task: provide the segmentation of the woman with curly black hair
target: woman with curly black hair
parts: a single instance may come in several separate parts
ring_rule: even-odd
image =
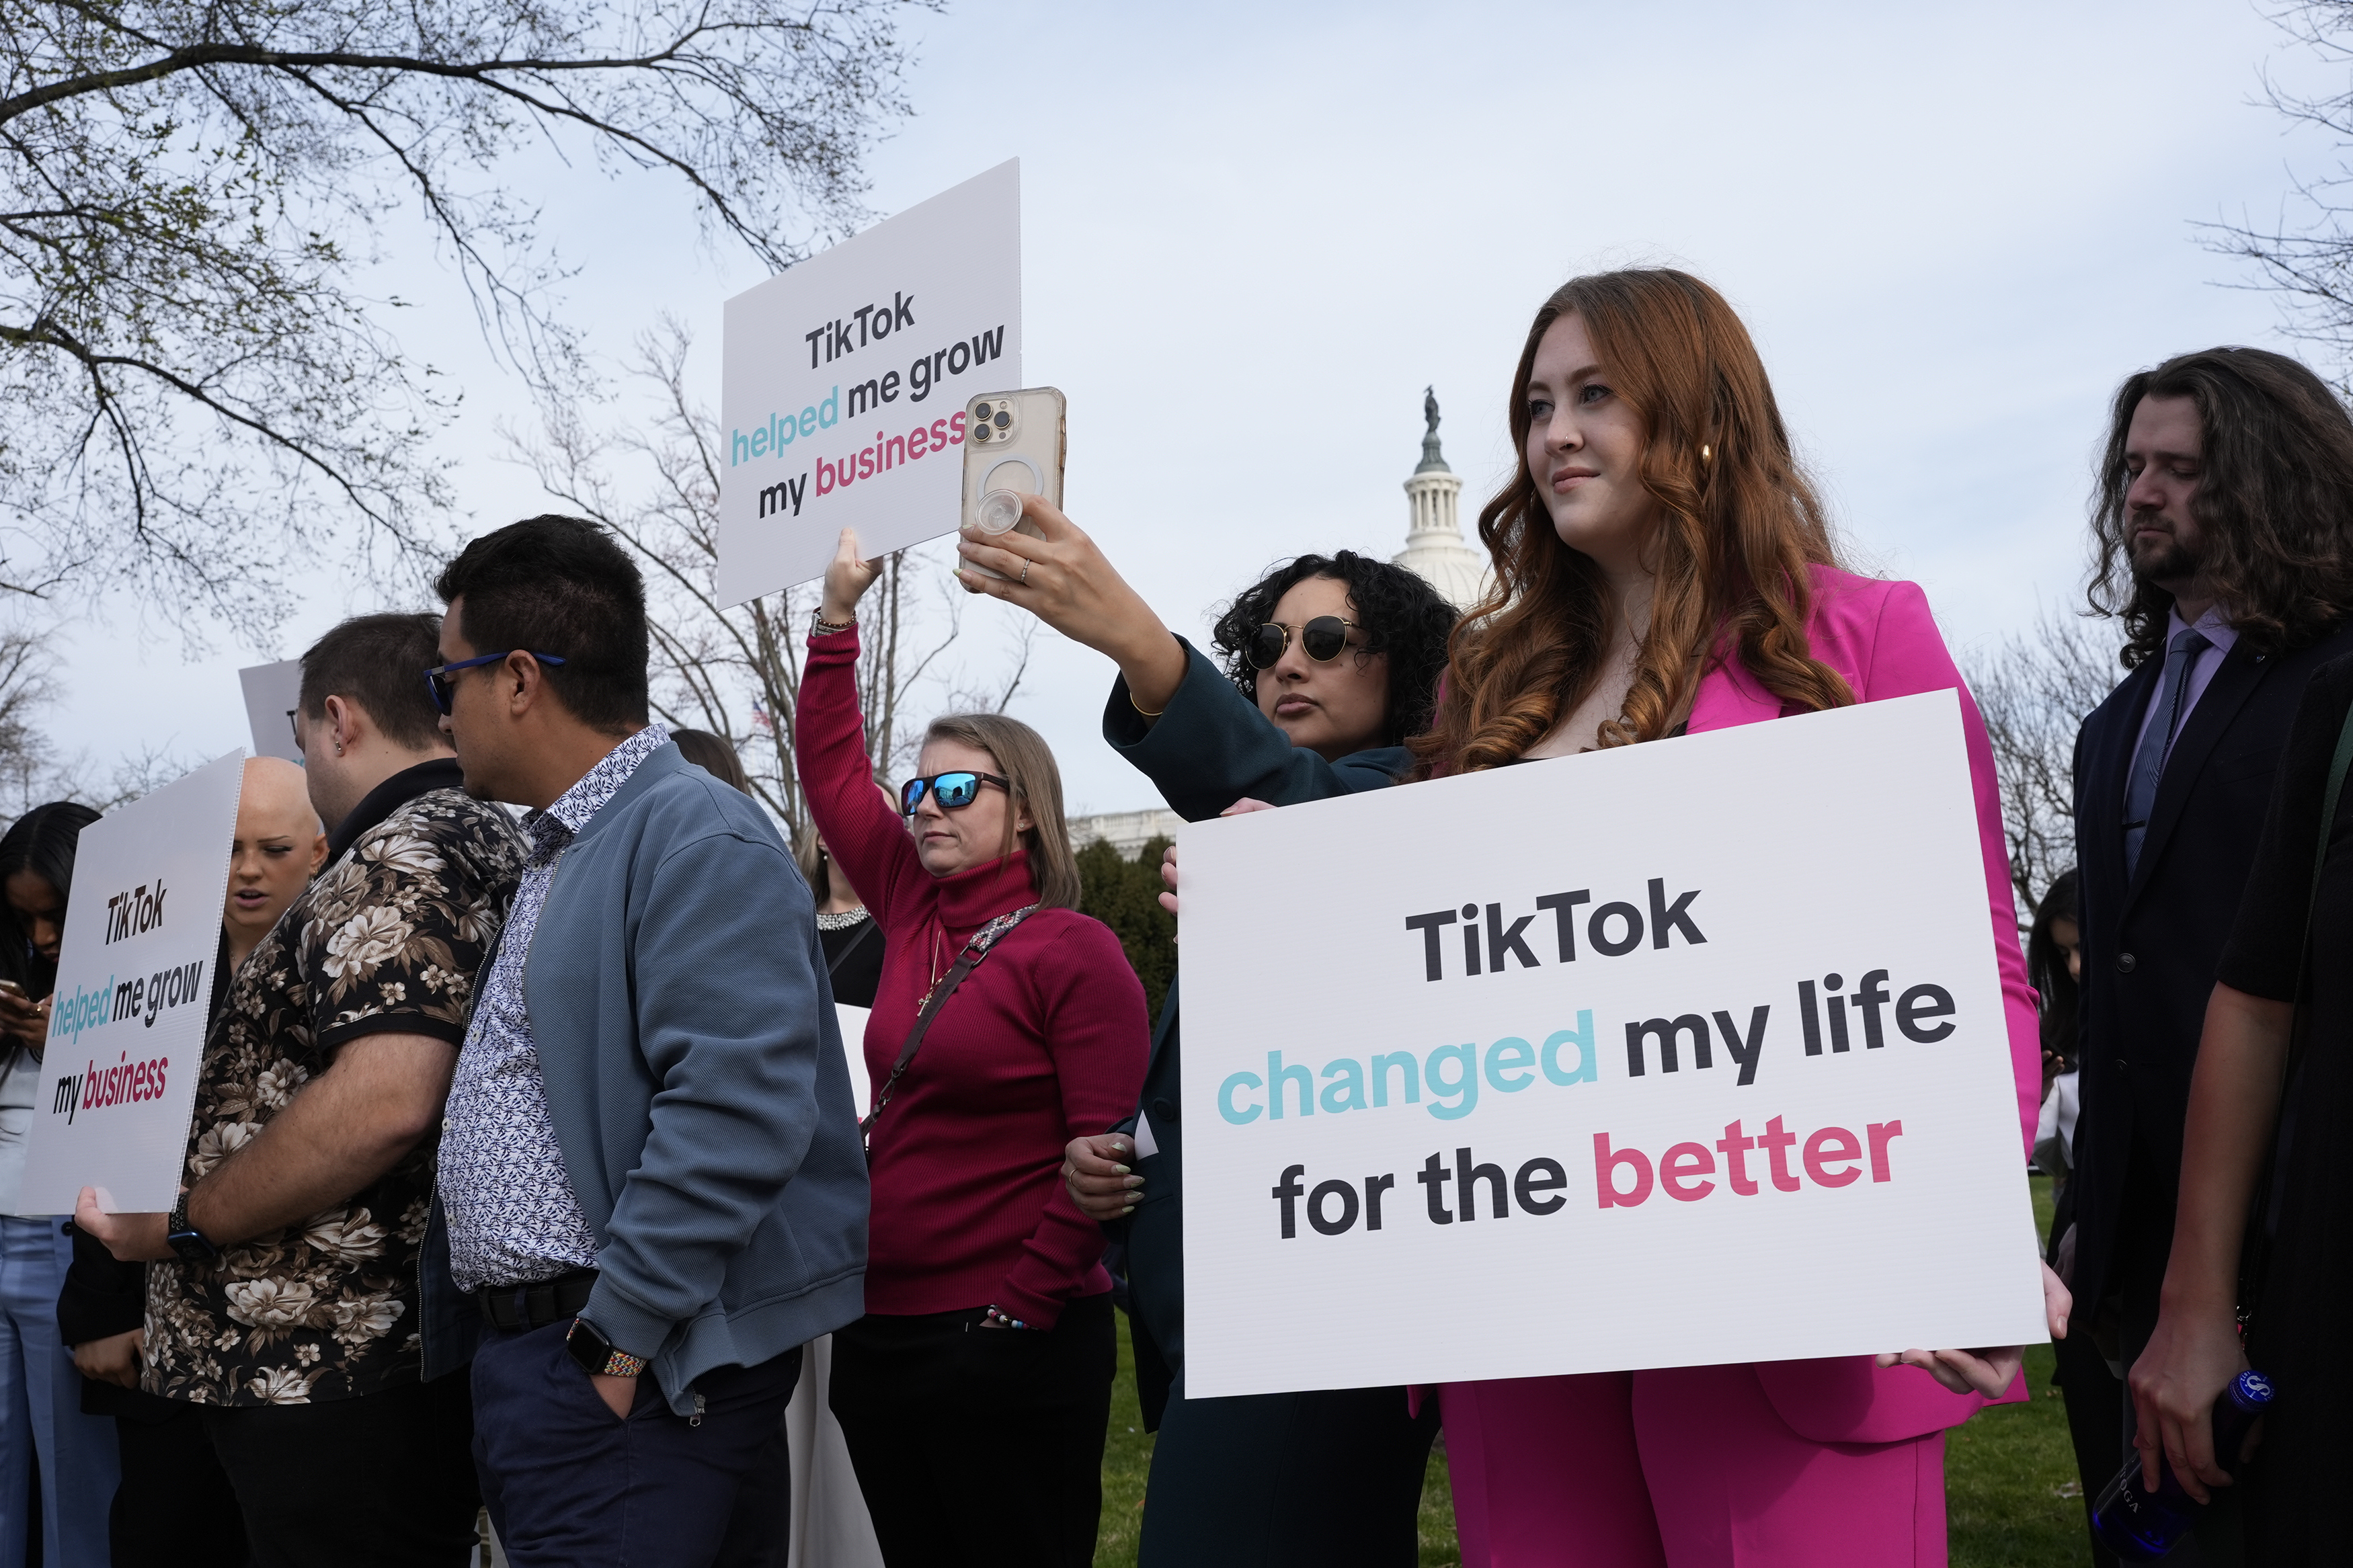
[[[1150,777],[1170,806],[1188,820],[1386,787],[1412,765],[1405,739],[1428,728],[1456,613],[1427,582],[1409,571],[1346,552],[1301,556],[1273,568],[1235,598],[1212,632],[1224,669],[1170,630],[1070,520],[1032,496],[1024,509],[1044,535],[966,533],[959,552],[1000,575],[963,573],[965,586],[1019,605],[1120,666],[1103,720],[1105,741]],[[1138,1552],[1142,1568],[1198,1563],[1287,1568],[1408,1566],[1418,1561],[1416,1517],[1435,1424],[1434,1403],[1414,1416],[1401,1387],[1191,1400],[1185,1397],[1177,989],[1171,982],[1135,1117],[1105,1133],[1071,1142],[1063,1172],[1071,1200],[1127,1245],[1132,1336],[1146,1426],[1157,1430]]]
[[[1269,705],[1268,678],[1280,662],[1259,662],[1279,645],[1267,628],[1285,625],[1282,601],[1303,584],[1324,582],[1338,591],[1336,607],[1362,631],[1355,662],[1360,670],[1382,656],[1388,672],[1378,744],[1396,747],[1428,727],[1457,613],[1425,580],[1411,572],[1344,549],[1328,557],[1310,552],[1276,567],[1234,599],[1214,626],[1211,639],[1236,687],[1291,736],[1294,744],[1320,751],[1282,712],[1280,677]],[[1327,603],[1335,596],[1328,591],[1314,596]]]

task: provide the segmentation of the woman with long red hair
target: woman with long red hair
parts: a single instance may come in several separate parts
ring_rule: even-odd
[[[1421,776],[1473,771],[1937,689],[1959,689],[1984,854],[1989,933],[2001,975],[2024,1155],[2035,1125],[2040,1068],[2036,1011],[2018,940],[1991,757],[1984,728],[1915,584],[1868,579],[1841,570],[1818,495],[1797,462],[1764,369],[1743,323],[1714,289],[1680,270],[1640,269],[1584,276],[1560,288],[1536,313],[1514,376],[1510,417],[1519,470],[1479,516],[1495,584],[1455,630],[1446,690],[1431,731],[1414,740]],[[1943,1435],[1991,1398],[2014,1398],[2021,1350],[2004,1348],[1447,1384],[1440,1398],[1465,1566],[1940,1564],[1946,1561]],[[2064,1331],[2065,1293],[2045,1271],[2054,1333]]]

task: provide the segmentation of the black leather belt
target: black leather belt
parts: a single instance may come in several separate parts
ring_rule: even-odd
[[[579,1268],[546,1280],[520,1285],[482,1287],[473,1293],[485,1319],[494,1327],[508,1330],[530,1330],[577,1316],[585,1308],[598,1277],[596,1270]]]

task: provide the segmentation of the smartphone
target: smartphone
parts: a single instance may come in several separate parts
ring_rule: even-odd
[[[1035,537],[1042,537],[1037,526],[1021,516],[1021,496],[1034,494],[1060,508],[1066,443],[1066,399],[1058,388],[1044,387],[979,395],[967,401],[961,520],[993,536],[1017,528]],[[1003,575],[968,561],[965,567],[990,576]]]
[[[20,983],[0,977],[0,992],[21,1001],[29,1000],[28,994]]]

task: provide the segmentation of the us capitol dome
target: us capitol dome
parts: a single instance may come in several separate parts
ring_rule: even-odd
[[[1463,481],[1442,460],[1439,433],[1440,413],[1433,388],[1426,389],[1424,411],[1427,424],[1422,459],[1404,486],[1410,505],[1407,546],[1391,562],[1423,577],[1459,610],[1466,609],[1482,595],[1491,577],[1491,565],[1485,552],[1464,542],[1461,530],[1458,503]]]

